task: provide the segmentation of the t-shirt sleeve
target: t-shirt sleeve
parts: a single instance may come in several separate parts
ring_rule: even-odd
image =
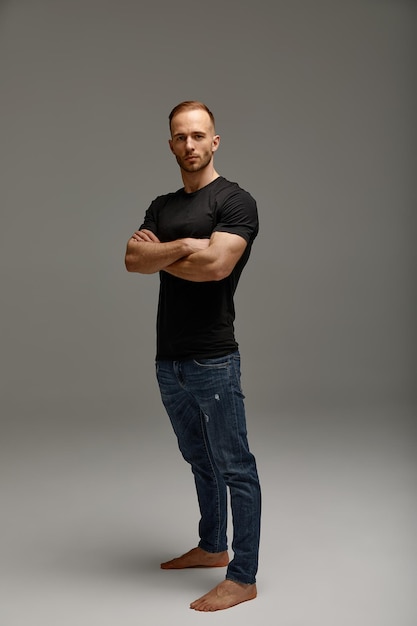
[[[155,198],[147,210],[145,214],[143,222],[139,228],[139,230],[146,229],[152,232],[157,236],[156,207],[157,203],[158,205],[159,198]]]
[[[226,232],[242,236],[248,243],[254,240],[258,233],[259,227],[258,215],[256,202],[250,194],[239,188],[228,194],[219,207],[217,213],[217,220],[213,232]]]

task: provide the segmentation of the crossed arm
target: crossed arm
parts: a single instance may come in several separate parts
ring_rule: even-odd
[[[177,277],[194,282],[218,281],[228,276],[245,250],[247,244],[244,238],[235,234],[223,232],[214,232],[209,239],[184,238],[162,244],[153,232],[145,229],[135,232],[128,242],[126,251],[125,262],[127,271],[150,274],[163,270]]]

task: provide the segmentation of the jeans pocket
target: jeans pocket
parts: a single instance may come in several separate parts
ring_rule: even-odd
[[[230,362],[229,356],[224,357],[204,359],[193,359],[193,362],[197,367],[213,369],[225,369],[229,366]]]

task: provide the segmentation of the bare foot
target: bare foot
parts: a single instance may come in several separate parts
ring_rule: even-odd
[[[224,567],[228,565],[229,559],[227,551],[216,553],[210,553],[205,551],[198,547],[196,547],[183,555],[161,564],[161,569],[175,569],[194,568],[217,567]]]
[[[220,610],[229,608],[243,602],[256,598],[257,594],[256,584],[247,585],[228,580],[225,580],[212,590],[200,598],[191,603],[190,608],[199,611],[203,611],[207,612]]]

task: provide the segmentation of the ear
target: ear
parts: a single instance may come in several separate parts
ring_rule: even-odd
[[[172,139],[168,139],[168,141],[169,147],[172,153],[174,154],[174,151],[172,145]]]
[[[214,135],[212,141],[212,152],[214,152],[218,149],[220,142],[220,135]]]

